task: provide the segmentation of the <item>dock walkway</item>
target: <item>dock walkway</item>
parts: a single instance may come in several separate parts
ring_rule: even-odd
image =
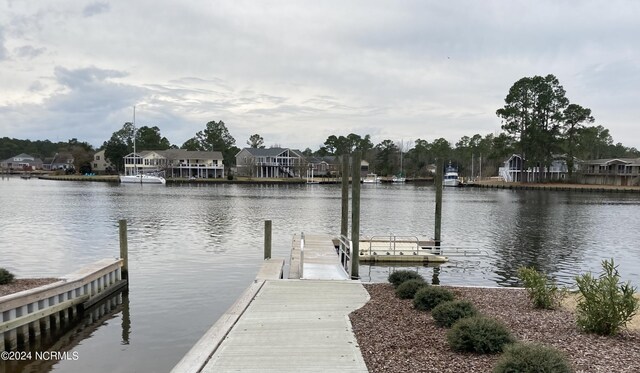
[[[348,276],[342,268],[331,237],[327,235],[306,235],[305,242],[303,273],[300,277],[300,235],[293,238],[289,279],[281,279],[283,259],[266,260],[255,281],[245,291],[238,300],[195,345],[173,369],[171,373],[227,372],[368,372],[351,326],[348,315],[365,304],[369,299],[369,295],[360,282],[348,280]]]

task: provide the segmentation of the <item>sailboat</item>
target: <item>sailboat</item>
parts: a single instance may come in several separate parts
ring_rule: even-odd
[[[137,166],[137,161],[136,144],[135,140],[136,136],[135,117],[135,105],[133,111],[133,145],[134,167],[134,172],[129,175],[120,175],[120,182],[123,183],[151,184],[166,184],[166,181],[163,177],[156,175],[143,174],[138,171]]]
[[[403,150],[402,148],[400,151],[400,173],[397,175],[393,176],[392,181],[394,183],[405,183],[406,179],[403,172]],[[401,146],[403,148],[403,142]]]

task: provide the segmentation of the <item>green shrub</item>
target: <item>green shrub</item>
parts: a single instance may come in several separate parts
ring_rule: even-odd
[[[396,289],[396,296],[401,299],[410,299],[414,298],[416,292],[421,288],[429,285],[422,280],[418,279],[411,279],[413,280],[408,280],[400,284]]]
[[[4,268],[0,268],[0,285],[7,284],[11,283],[14,279],[14,275],[10,272]]]
[[[637,312],[639,307],[638,302],[634,295],[636,289],[628,283],[621,283],[617,268],[612,258],[610,262],[606,260],[602,262],[603,271],[598,278],[594,278],[590,273],[584,274],[576,277],[580,297],[577,304],[577,323],[583,330],[603,335],[611,335],[615,334],[630,321]]]
[[[522,373],[568,373],[572,372],[570,364],[564,355],[556,349],[539,344],[516,343],[505,346],[503,354],[494,368],[493,373],[511,373],[515,372]]]
[[[429,287],[424,287],[418,290],[415,295],[413,301],[414,307],[419,310],[426,311],[432,309],[441,303],[454,300],[454,296],[452,292],[448,289],[437,286],[427,286]]]
[[[556,284],[542,273],[537,271],[533,268],[521,267],[518,271],[518,275],[523,282],[529,297],[536,308],[549,309],[554,309],[560,306],[562,300],[566,293],[564,290],[558,288]]]
[[[388,281],[396,288],[402,283],[408,280],[416,279],[421,280],[424,282],[424,278],[419,274],[415,271],[409,270],[398,270],[391,273],[388,277]]]
[[[494,353],[501,352],[504,346],[515,341],[505,325],[494,319],[483,316],[472,316],[474,317],[465,318],[458,320],[447,333],[447,340],[451,348],[455,351],[463,352]]]
[[[437,325],[444,327],[451,327],[454,323],[460,319],[477,315],[478,313],[473,304],[468,301],[462,300],[456,300],[439,303],[440,304],[433,308],[431,313]]]

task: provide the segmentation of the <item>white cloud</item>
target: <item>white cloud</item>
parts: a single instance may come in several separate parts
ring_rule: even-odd
[[[556,74],[571,100],[592,109],[598,123],[610,129],[616,141],[640,148],[640,135],[633,129],[640,111],[637,107],[640,57],[634,36],[640,34],[640,3],[624,1],[578,3],[562,1],[461,1],[457,2],[421,1],[387,2],[378,1],[328,2],[296,1],[142,1],[80,4],[61,0],[52,5],[46,2],[17,2],[0,4],[0,80],[4,83],[0,101],[0,132],[19,138],[50,136],[84,139],[98,145],[130,118],[131,105],[138,105],[141,120],[157,126],[172,142],[180,145],[211,120],[223,120],[241,147],[252,133],[261,133],[266,142],[315,149],[331,134],[371,134],[373,141],[443,137],[455,143],[461,136],[496,132],[501,126],[495,114],[512,84],[523,76]],[[17,127],[5,123],[24,123]]]

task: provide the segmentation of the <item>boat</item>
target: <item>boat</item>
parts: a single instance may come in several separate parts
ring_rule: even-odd
[[[166,179],[158,174],[143,174],[137,170],[137,161],[134,165],[134,173],[129,175],[120,175],[120,182],[123,183],[151,184],[166,184]],[[133,143],[133,153],[136,157],[136,150],[135,135],[136,131],[135,124],[135,107],[134,105],[133,116]]]
[[[23,179],[29,179],[31,178],[31,174],[29,173],[24,174],[24,173],[19,176]]]
[[[377,175],[373,173],[369,173],[362,179],[362,183],[368,183],[366,184],[373,183],[380,183],[381,178],[377,176]]]
[[[402,141],[402,143],[400,151],[400,173],[397,175],[393,176],[392,181],[394,183],[405,183],[406,179],[404,175],[403,168],[403,150],[404,146]]]
[[[449,164],[447,168],[446,169],[443,180],[443,185],[449,187],[458,187],[460,183],[459,180],[459,176],[456,168],[451,165],[450,161]]]
[[[393,176],[392,181],[394,183],[405,183],[406,179],[404,176],[403,177],[401,172],[399,175],[395,176]]]

